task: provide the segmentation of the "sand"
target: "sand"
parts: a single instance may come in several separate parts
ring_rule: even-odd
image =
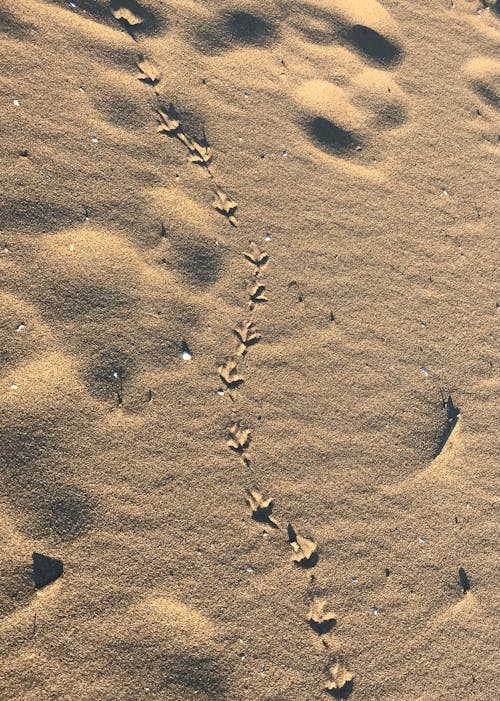
[[[492,0],[140,0],[3,0],[0,11],[1,52],[0,421],[0,698],[4,701],[245,701],[313,701],[330,698],[370,701],[494,700],[500,692],[499,660],[498,455],[499,358],[498,159],[500,5]]]

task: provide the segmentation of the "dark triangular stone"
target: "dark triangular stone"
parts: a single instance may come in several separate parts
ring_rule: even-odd
[[[48,584],[62,576],[63,572],[63,564],[62,560],[34,552],[32,555],[33,561],[33,575],[32,575],[36,589],[42,588]]]

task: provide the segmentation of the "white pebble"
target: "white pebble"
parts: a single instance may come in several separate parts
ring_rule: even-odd
[[[254,568],[250,565],[249,564],[246,568],[246,570],[248,573],[252,573],[254,572]]]
[[[264,238],[265,241],[270,241],[271,239],[271,235],[268,233],[267,232]]]
[[[220,390],[217,390],[217,394],[220,396],[224,396],[224,391],[222,389],[218,389]]]
[[[183,351],[181,356],[184,361],[190,361],[192,358],[191,354],[187,351]]]
[[[23,323],[21,323],[17,325],[15,330],[17,331],[15,332],[19,332],[21,331],[25,328],[25,324]]]
[[[372,611],[375,616],[378,615],[379,609],[377,607],[373,607],[372,610]]]
[[[16,384],[12,384],[10,388],[13,390],[17,390],[17,388],[18,388]]]
[[[423,538],[419,536],[418,538],[418,542],[422,544],[425,542],[424,538]]]
[[[357,576],[353,576],[351,579],[352,582],[356,584],[357,582],[358,584],[359,578]]]
[[[98,142],[98,138],[94,136],[92,138],[91,136],[91,140],[93,143],[97,143]]]
[[[21,106],[20,105],[20,102],[16,99],[13,100],[13,105],[17,107]]]
[[[429,375],[427,368],[423,367],[422,366],[421,371],[424,375],[426,377],[430,376]]]

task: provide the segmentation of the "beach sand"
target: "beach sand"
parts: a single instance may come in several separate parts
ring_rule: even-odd
[[[0,698],[4,701],[313,701],[335,697],[362,701],[493,701],[500,694],[498,512],[499,305],[498,272],[498,166],[500,3],[489,0],[205,0],[3,0],[0,10],[1,57],[0,412]]]

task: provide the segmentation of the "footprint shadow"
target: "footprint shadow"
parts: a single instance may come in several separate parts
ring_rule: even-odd
[[[346,40],[360,53],[366,58],[383,66],[393,66],[401,61],[402,50],[395,44],[376,31],[366,26],[358,24],[349,28],[345,33]]]
[[[256,14],[240,9],[236,9],[229,12],[220,13],[211,24],[198,29],[194,38],[194,44],[199,51],[206,55],[215,55],[240,46],[266,47],[273,43],[277,35],[277,29],[275,24]]]
[[[334,155],[345,155],[349,152],[361,147],[361,143],[354,133],[343,129],[326,118],[318,116],[307,121],[307,130],[311,139],[326,151]]]

